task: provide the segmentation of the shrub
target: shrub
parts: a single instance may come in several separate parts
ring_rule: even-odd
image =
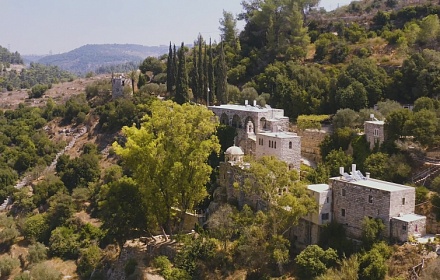
[[[58,257],[65,258],[76,259],[78,255],[80,243],[79,242],[79,238],[78,234],[75,234],[73,230],[69,228],[65,227],[59,227],[52,231],[49,243],[50,253],[55,256],[60,256]]]
[[[62,273],[61,273],[52,267],[47,264],[43,263],[41,263],[32,267],[30,271],[30,276],[31,276],[33,280],[58,280],[62,279]]]
[[[9,276],[14,269],[19,266],[19,261],[9,256],[5,256],[1,258],[0,259],[0,274],[3,278],[5,276]]]
[[[78,262],[77,271],[80,276],[85,279],[89,279],[94,270],[98,266],[101,259],[102,255],[101,249],[96,245],[93,245],[81,251],[81,255]]]
[[[38,263],[43,261],[47,259],[47,248],[42,244],[37,242],[36,244],[29,246],[29,253],[27,257],[29,262],[32,264],[33,263]]]
[[[45,214],[38,214],[29,217],[25,220],[22,232],[26,239],[30,240],[31,241],[36,241],[43,242],[47,241],[49,233],[49,225]]]

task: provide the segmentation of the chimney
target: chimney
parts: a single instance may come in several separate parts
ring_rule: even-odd
[[[374,120],[375,116],[374,118],[374,114],[370,114],[370,120]]]
[[[352,164],[352,172],[354,173],[356,170],[356,164]]]
[[[370,177],[370,172],[366,172],[366,178],[369,179]]]
[[[253,100],[253,106],[256,107],[257,103],[256,105],[256,100]]]
[[[344,173],[344,167],[339,167],[339,171],[340,175],[343,175]]]
[[[248,100],[245,100],[245,106],[249,105],[248,104]]]

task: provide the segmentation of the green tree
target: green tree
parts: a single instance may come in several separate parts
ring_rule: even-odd
[[[132,127],[124,127],[123,132],[127,138],[127,142],[124,147],[116,143],[112,144],[117,154],[123,158],[126,166],[131,170],[133,177],[143,192],[146,200],[155,205],[153,213],[158,224],[164,227],[167,232],[171,232],[172,207],[176,207],[181,211],[179,215],[183,226],[184,213],[192,208],[206,196],[206,191],[204,186],[208,181],[212,169],[207,163],[207,159],[211,152],[218,152],[220,148],[218,140],[214,135],[217,125],[213,117],[213,113],[203,107],[187,104],[179,105],[169,101],[165,102],[154,101],[151,106],[151,115],[146,115],[140,128]]]
[[[22,231],[25,238],[32,242],[38,241],[41,242],[47,242],[50,234],[49,227],[49,222],[47,219],[46,214],[37,214],[28,217],[25,219]]]
[[[414,136],[415,140],[421,144],[425,146],[429,146],[438,143],[439,139],[438,135],[439,123],[435,112],[423,109],[419,111],[414,113],[413,117],[406,121],[404,127],[408,134]]]
[[[162,61],[155,57],[150,57],[152,56],[148,57],[143,61],[139,67],[139,68],[144,75],[147,71],[151,71],[153,74],[154,75],[164,72],[166,66],[165,65]]]
[[[81,251],[77,267],[78,274],[84,279],[89,279],[95,268],[96,269],[100,263],[102,256],[102,252],[100,248],[96,245],[93,245],[89,247],[82,250]]]
[[[337,111],[332,120],[332,123],[335,128],[335,129],[347,127],[353,128],[359,125],[359,124],[358,120],[359,116],[354,110],[350,109],[341,109]]]
[[[12,217],[7,217],[6,215],[2,214],[0,216],[0,251],[8,251],[10,247],[13,243],[16,237],[18,237],[19,233],[16,227],[16,225]]]
[[[228,204],[224,204],[212,214],[210,215],[207,223],[209,228],[210,233],[216,238],[223,242],[223,250],[227,252],[227,242],[231,239],[233,235],[236,231],[236,226],[233,217],[234,213],[232,207]]]
[[[438,17],[435,13],[434,15],[429,15],[422,19],[422,20],[419,25],[420,27],[420,31],[418,34],[417,38],[417,42],[421,45],[427,45],[433,42],[437,41],[439,35],[440,29],[440,22]]]
[[[149,212],[141,190],[137,183],[131,178],[124,177],[116,181],[103,186],[100,191],[100,196],[102,200],[99,204],[100,206],[100,215],[103,221],[102,228],[107,231],[107,235],[111,238],[116,240],[121,245],[123,245],[125,241],[141,231],[149,229],[148,225],[147,216]]]
[[[167,87],[167,92],[171,95],[172,91],[173,92],[175,84],[174,68],[173,59],[173,52],[171,42],[170,42],[169,46],[169,50],[167,58],[167,83],[166,81]],[[138,88],[140,88],[139,85]]]
[[[331,268],[327,270],[324,274],[317,277],[316,280],[358,280],[359,260],[358,255],[354,255],[349,258],[344,258],[338,262],[338,267]]]
[[[401,108],[402,109],[395,110],[389,113],[389,114],[386,118],[384,127],[385,133],[386,131],[387,139],[390,141],[394,141],[398,139],[402,136],[408,135],[407,134],[405,130],[404,131],[405,123],[412,117],[412,113],[410,110]]]
[[[73,229],[66,227],[58,227],[52,231],[51,236],[49,242],[49,248],[51,255],[60,257],[64,259],[75,259],[78,257],[80,244],[79,235],[74,232]]]
[[[29,253],[27,257],[29,263],[33,264],[41,262],[47,259],[47,249],[44,245],[44,244],[38,242],[34,244],[29,246],[28,251]]]
[[[337,260],[337,256],[336,251],[330,248],[326,250],[323,249],[317,245],[308,245],[295,259],[296,265],[298,266],[299,272],[301,279],[310,279],[323,274],[326,270],[326,269],[335,265]]]
[[[362,222],[362,241],[364,248],[368,249],[372,248],[375,243],[378,243],[382,236],[384,229],[385,231],[385,226],[383,222],[383,221],[378,218],[374,219],[365,216]]]
[[[178,68],[176,80],[176,87],[175,100],[178,104],[182,104],[190,101],[188,81],[188,75],[186,66],[186,62],[185,47],[183,41],[182,43],[178,53]]]
[[[340,147],[339,150],[332,150],[325,158],[325,164],[328,168],[330,173],[330,176],[339,176],[339,167],[344,167],[345,171],[346,169],[347,171],[353,162],[353,158],[349,155],[345,154],[345,153]]]
[[[364,164],[365,168],[366,171],[370,172],[372,177],[375,178],[385,180],[385,176],[387,175],[388,169],[388,161],[389,155],[384,153],[374,153],[367,157]]]
[[[227,66],[226,64],[224,50],[222,42],[220,45],[220,51],[219,57],[217,61],[216,81],[215,85],[216,95],[216,99],[222,104],[226,104],[228,103],[227,82]]]
[[[378,250],[373,249],[365,254],[360,258],[359,265],[359,280],[384,280],[387,273],[387,267],[386,262],[384,258]]]

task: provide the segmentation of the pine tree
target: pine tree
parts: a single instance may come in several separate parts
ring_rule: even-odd
[[[171,95],[173,88],[175,84],[174,78],[173,59],[173,52],[171,44],[171,42],[170,41],[169,50],[167,61],[167,92]]]
[[[175,101],[176,102],[181,105],[184,103],[189,101],[188,88],[188,76],[186,66],[185,49],[183,41],[179,50],[178,55],[178,61],[179,59],[176,84],[176,88]]]
[[[220,51],[219,58],[217,64],[216,86],[216,92],[217,100],[221,102],[223,104],[227,104],[228,100],[227,95],[227,68],[224,51],[223,47],[223,43],[221,43],[220,47]]]

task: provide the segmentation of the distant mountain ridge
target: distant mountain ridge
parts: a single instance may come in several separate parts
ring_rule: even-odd
[[[134,62],[139,63],[147,57],[150,56],[158,57],[168,52],[168,46],[163,45],[159,46],[146,46],[134,44],[89,44],[68,52],[60,54],[45,56],[33,62],[50,65],[55,65],[64,70],[80,74],[82,74],[93,71],[102,66],[107,66],[111,65],[124,64],[130,62]]]

